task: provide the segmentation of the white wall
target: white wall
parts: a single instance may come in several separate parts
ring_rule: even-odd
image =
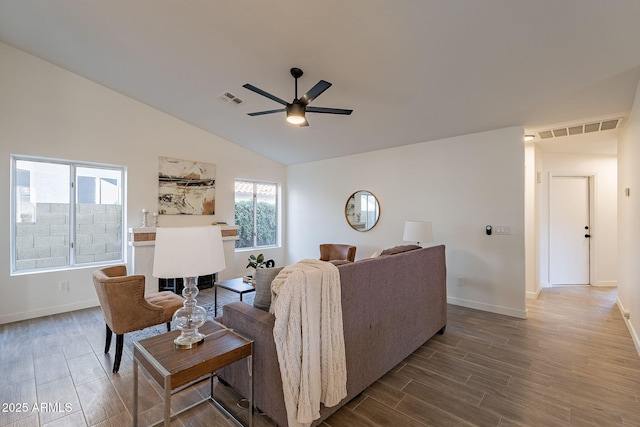
[[[539,161],[537,167],[541,174],[541,182],[536,184],[536,189],[539,194],[537,209],[538,221],[538,232],[537,239],[538,256],[537,261],[538,269],[537,274],[538,280],[534,289],[528,289],[528,295],[539,293],[541,288],[549,285],[549,206],[550,178],[553,174],[591,176],[594,184],[593,192],[595,196],[593,202],[593,213],[591,233],[592,255],[590,262],[590,283],[595,286],[617,286],[617,240],[618,236],[617,219],[617,156],[613,154],[588,154],[543,152],[538,152]]]
[[[19,154],[123,165],[128,168],[127,220],[129,227],[140,225],[140,209],[145,208],[152,211],[157,209],[157,164],[159,155],[216,164],[216,214],[212,216],[161,216],[160,225],[168,226],[211,224],[214,220],[233,223],[234,178],[256,179],[285,183],[286,171],[284,166],[95,83],[4,44],[0,44],[0,174],[3,179],[0,196],[4,202],[0,208],[0,241],[5,242],[0,248],[0,323],[56,313],[98,305],[90,274],[96,267],[68,271],[10,276],[9,220],[10,180],[10,154]],[[221,277],[230,277],[243,274],[248,252],[239,252],[231,259],[227,259],[227,268]],[[280,261],[284,261],[284,248],[264,251],[265,255]],[[69,293],[58,292],[59,281],[69,281]]]
[[[287,209],[288,225],[287,262],[294,262],[304,258],[318,258],[320,243],[348,243],[357,245],[356,259],[367,257],[377,250],[402,243],[404,220],[429,220],[433,222],[434,244],[445,244],[447,248],[448,299],[451,303],[519,317],[526,317],[525,296],[524,205],[524,164],[523,127],[515,127],[470,135],[287,167],[288,202]],[[353,230],[345,222],[344,207],[348,197],[356,190],[369,190],[379,198],[381,213],[380,221],[374,229],[364,233]],[[511,226],[511,234],[486,236],[485,225]],[[463,277],[463,286],[458,286],[458,277]]]
[[[532,142],[526,142],[525,147],[525,247],[525,285],[527,298],[536,298],[539,292],[536,285],[538,282],[536,255],[537,249],[537,228],[538,224],[536,211],[537,201],[536,187],[537,173],[536,163],[539,161],[537,154],[537,147]]]
[[[640,171],[638,167],[640,161],[640,105],[640,84],[637,89],[633,107],[618,143],[618,225],[619,229],[618,240],[618,304],[622,312],[629,312],[627,323],[636,347],[640,353],[640,339],[638,335],[640,331]],[[630,189],[629,198],[625,193],[626,188]]]

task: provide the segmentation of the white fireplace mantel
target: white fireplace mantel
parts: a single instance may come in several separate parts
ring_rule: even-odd
[[[144,275],[146,280],[145,292],[158,292],[158,279],[152,276],[154,254],[156,230],[156,227],[134,227],[129,229],[129,244],[132,248],[132,260],[133,274],[137,274]],[[233,260],[234,241],[239,239],[238,234],[238,226],[234,225],[221,225],[222,237],[225,255],[225,259],[229,259]],[[224,271],[219,273],[224,276]],[[229,256],[227,252],[232,253]]]

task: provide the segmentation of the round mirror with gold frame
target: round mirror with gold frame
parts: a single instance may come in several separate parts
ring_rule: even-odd
[[[377,223],[380,217],[380,205],[375,195],[368,191],[361,190],[353,193],[347,200],[345,207],[345,216],[348,223],[354,230],[364,232],[373,228]]]

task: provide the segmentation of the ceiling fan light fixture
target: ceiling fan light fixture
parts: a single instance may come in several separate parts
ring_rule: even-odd
[[[286,110],[286,118],[287,122],[294,125],[298,125],[302,124],[306,121],[305,116],[305,109],[303,105],[296,103],[288,104]]]

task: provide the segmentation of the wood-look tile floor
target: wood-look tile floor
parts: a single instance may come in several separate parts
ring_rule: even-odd
[[[437,335],[370,387],[323,423],[324,427],[359,426],[640,426],[640,359],[615,302],[616,290],[585,287],[545,288],[538,299],[528,301],[529,318],[524,320],[449,305],[448,327],[444,335]],[[100,311],[95,308],[0,326],[0,426],[131,426],[132,378],[131,348],[126,346],[119,374],[111,374],[113,352],[103,355],[104,325]],[[175,418],[171,426],[229,426],[234,425],[211,404],[205,404]],[[162,418],[162,401],[159,388],[144,377],[140,381],[140,426]],[[208,387],[206,382],[179,392],[172,400],[174,410],[184,407],[206,395]],[[215,388],[232,403],[236,400],[231,391],[221,385]],[[205,290],[199,294],[199,302],[212,301],[212,290]],[[272,422],[264,416],[257,416],[256,426],[272,426]],[[237,295],[220,296],[237,300]]]

